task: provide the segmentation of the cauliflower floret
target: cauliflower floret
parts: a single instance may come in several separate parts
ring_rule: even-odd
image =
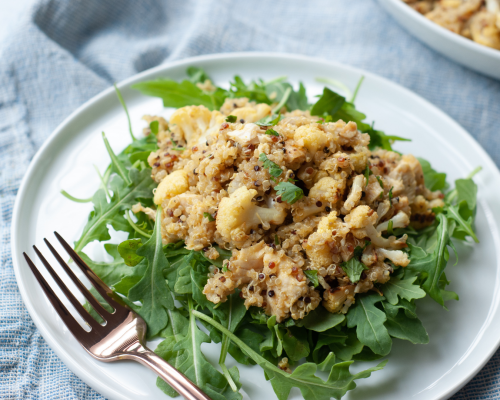
[[[364,200],[365,200],[367,204],[371,204],[377,199],[379,199],[380,195],[384,193],[384,191],[380,185],[376,177],[377,176],[371,175],[368,180],[368,184],[365,189],[365,196]]]
[[[319,180],[311,189],[309,193],[308,197],[327,203],[334,204],[338,200],[339,194],[341,194],[346,184],[342,181],[339,181],[331,177],[324,177]]]
[[[242,244],[246,239],[250,229],[255,228],[261,223],[265,230],[270,228],[270,224],[278,225],[283,223],[286,216],[286,211],[282,208],[264,208],[252,203],[252,199],[258,192],[253,189],[249,190],[245,185],[236,190],[228,197],[222,199],[219,205],[217,220],[217,230],[226,242],[232,242],[237,246]]]
[[[408,235],[404,235],[402,238],[398,239],[394,236],[392,236],[387,239],[383,238],[380,232],[378,232],[374,226],[378,218],[377,213],[368,206],[363,205],[355,208],[344,219],[353,234],[356,238],[361,239],[368,237],[375,246],[384,248],[399,249],[407,247],[406,240]]]
[[[263,259],[266,248],[266,244],[262,241],[255,245],[239,251],[234,250],[229,263],[227,264],[228,268],[227,272],[223,273],[218,272],[211,278],[207,282],[204,288],[203,292],[207,297],[208,300],[216,304],[227,300],[227,296],[233,293],[235,288],[243,284],[251,282],[253,274],[250,272],[261,272],[264,266]]]
[[[307,197],[294,204],[292,208],[292,213],[294,218],[294,222],[299,222],[311,215],[324,211],[327,206],[332,207],[337,202],[345,187],[345,180],[338,180],[331,177],[323,177],[312,187]]]
[[[131,211],[135,214],[140,213],[138,212],[143,212],[147,215],[149,219],[154,220],[155,220],[156,215],[156,211],[148,207],[144,207],[141,203],[136,203],[138,204],[133,205]]]
[[[357,175],[353,180],[350,192],[344,204],[342,209],[342,213],[345,214],[354,208],[359,202],[361,198],[364,185],[365,187],[366,179],[363,175]]]
[[[313,267],[327,267],[336,262],[340,262],[341,260],[340,256],[336,250],[340,247],[337,241],[346,236],[349,230],[339,217],[337,218],[337,211],[333,211],[321,219],[318,225],[318,230],[309,236],[306,242],[303,243],[303,247],[306,251],[307,256],[311,260]]]
[[[296,129],[294,136],[294,140],[301,144],[301,140],[304,147],[311,153],[316,153],[317,151],[326,147],[328,143],[328,135],[322,130],[317,127],[317,124],[311,124],[302,126]]]
[[[238,120],[243,119],[246,123],[251,122],[250,123],[258,121],[266,116],[270,116],[272,111],[270,106],[266,104],[258,104],[248,103],[245,107],[239,108],[234,109],[231,114],[236,116]]]
[[[252,123],[248,123],[241,126],[241,129],[230,131],[227,134],[230,138],[244,146],[251,144],[255,144],[259,143],[258,137],[258,133],[261,133],[260,128],[258,125]]]
[[[323,295],[324,299],[322,304],[329,312],[334,313],[346,313],[348,309],[355,301],[354,296],[354,291],[355,285],[348,285],[326,290]]]
[[[382,232],[387,230],[389,225],[389,223],[391,220],[393,224],[392,227],[395,228],[405,228],[409,225],[410,221],[410,220],[407,214],[401,211],[389,220],[382,223],[377,226],[377,230],[378,232]]]
[[[188,146],[198,141],[201,137],[206,135],[208,130],[215,127],[217,129],[219,125],[225,121],[224,116],[218,111],[209,111],[205,106],[187,106],[177,109],[172,115],[170,119],[171,130],[178,135],[188,143]]]
[[[189,187],[188,173],[183,170],[177,170],[166,176],[160,183],[157,188],[154,194],[154,204],[161,205],[163,201],[167,199],[183,193],[187,191]]]
[[[404,267],[408,265],[410,261],[407,254],[400,250],[388,250],[381,248],[376,249],[377,259],[383,261],[384,259],[388,259],[396,265]]]

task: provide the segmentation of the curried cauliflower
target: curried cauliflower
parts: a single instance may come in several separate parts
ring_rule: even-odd
[[[318,124],[303,125],[296,129],[294,136],[294,140],[298,143],[303,145],[309,152],[314,154],[320,149],[322,149],[327,146],[328,138],[324,131],[318,128]]]
[[[161,205],[163,201],[167,199],[175,196],[185,192],[189,189],[188,175],[186,171],[182,170],[177,170],[168,175],[161,181],[156,190],[154,196],[154,204]]]
[[[190,146],[206,135],[207,131],[211,128],[218,128],[225,120],[224,116],[218,111],[210,111],[204,106],[188,106],[177,109],[172,115],[170,119],[171,130],[180,137],[177,138],[184,141]]]
[[[252,189],[248,190],[246,186],[242,186],[233,192],[230,197],[223,198],[219,205],[217,217],[217,231],[225,241],[233,243],[237,246],[247,240],[247,236],[250,230],[260,225],[265,229],[269,229],[271,224],[276,225],[283,224],[287,212],[283,209],[259,207],[251,200],[258,194],[257,190]]]
[[[358,294],[373,290],[389,280],[394,266],[405,267],[410,263],[405,249],[407,235],[388,236],[389,224],[393,229],[411,226],[417,229],[433,224],[435,217],[433,208],[443,206],[443,193],[426,189],[421,165],[415,157],[381,149],[370,152],[368,134],[361,133],[354,122],[337,121],[321,123],[307,111],[296,110],[288,113],[273,127],[260,126],[253,122],[271,114],[271,106],[241,99],[227,99],[219,111],[210,111],[202,106],[184,107],[176,111],[168,122],[158,117],[147,117],[148,121],[159,120],[158,149],[148,157],[153,179],[159,183],[153,201],[163,209],[161,228],[163,244],[184,241],[186,249],[204,251],[205,257],[214,260],[220,257],[216,245],[233,252],[223,269],[213,268],[203,292],[208,300],[216,304],[227,300],[227,296],[238,290],[247,307],[261,307],[267,315],[275,315],[278,322],[288,318],[301,319],[321,303],[329,312],[346,313]],[[357,280],[343,269],[354,257],[366,267]],[[154,210],[138,204],[132,210],[154,217]],[[320,286],[313,287],[306,271],[314,271]],[[225,121],[228,115],[237,116],[236,122]],[[365,171],[371,171],[367,181]]]

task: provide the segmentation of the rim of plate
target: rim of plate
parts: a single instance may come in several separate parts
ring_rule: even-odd
[[[401,0],[384,0],[390,3],[396,8],[407,15],[419,21],[424,26],[445,37],[449,40],[454,41],[458,44],[468,48],[472,51],[483,53],[485,55],[496,58],[500,61],[500,50],[493,49],[487,46],[479,44],[458,34],[454,33],[443,27],[433,22],[415,10],[410,7]]]
[[[21,255],[23,250],[17,240],[18,228],[22,215],[20,206],[39,161],[43,158],[48,147],[61,136],[65,128],[83,111],[106,97],[114,94],[114,88],[111,86],[87,101],[68,116],[49,136],[34,156],[22,181],[16,197],[11,224],[11,247],[14,272],[23,301],[32,319],[40,332],[51,348],[65,364],[72,371],[82,380],[101,394],[111,393],[109,386],[104,383],[86,370],[75,360],[67,356],[64,346],[52,337],[43,319],[36,314],[31,298],[20,278]],[[403,93],[418,103],[432,110],[437,116],[451,125],[461,133],[462,138],[483,156],[483,166],[496,174],[500,180],[500,172],[497,166],[486,152],[472,136],[452,118],[431,103],[410,90],[398,84],[371,72],[344,64],[319,58],[287,53],[271,52],[238,52],[226,54],[220,53],[197,56],[166,63],[144,71],[126,79],[117,84],[118,88],[126,87],[156,73],[172,68],[191,65],[198,62],[239,59],[256,59],[264,57],[269,61],[270,58],[285,59],[292,61],[305,61],[326,66],[348,69],[375,80]],[[475,376],[491,358],[500,345],[500,335],[489,351],[483,353],[479,363],[465,374],[463,379],[445,389],[440,398],[447,398],[455,393]],[[389,0],[395,2],[401,0]]]

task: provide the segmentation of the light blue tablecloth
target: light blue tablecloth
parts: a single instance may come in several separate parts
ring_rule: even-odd
[[[19,294],[12,267],[10,244],[10,226],[13,206],[20,182],[33,155],[55,127],[83,102],[118,81],[159,64],[199,54],[241,51],[272,51],[304,54],[337,61],[365,69],[386,77],[416,92],[452,116],[480,142],[498,164],[500,159],[500,83],[459,66],[426,47],[409,35],[388,16],[374,0],[273,0],[230,1],[226,0],[71,0],[37,1],[31,12],[15,23],[6,41],[0,44],[0,378],[0,399],[99,399],[103,398],[70,372],[47,345],[31,321]],[[453,399],[500,399],[500,356],[498,352],[484,369]]]

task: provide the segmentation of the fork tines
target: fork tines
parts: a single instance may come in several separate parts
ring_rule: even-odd
[[[43,239],[50,250],[61,266],[88,302],[94,309],[105,321],[110,322],[117,321],[122,318],[124,313],[130,312],[111,297],[113,292],[90,268],[61,236],[56,231],[54,233],[56,237],[69,255],[98,292],[114,310],[110,312],[105,309],[78,278],[69,266],[57,252],[47,239]],[[29,266],[49,300],[57,312],[74,336],[81,340],[88,334],[75,319],[60,300],[27,254],[23,253],[26,260]],[[98,323],[87,311],[78,300],[71,292],[36,246],[33,246],[36,253],[56,283],[82,318],[91,326],[91,332],[95,333],[103,329],[103,326]]]

